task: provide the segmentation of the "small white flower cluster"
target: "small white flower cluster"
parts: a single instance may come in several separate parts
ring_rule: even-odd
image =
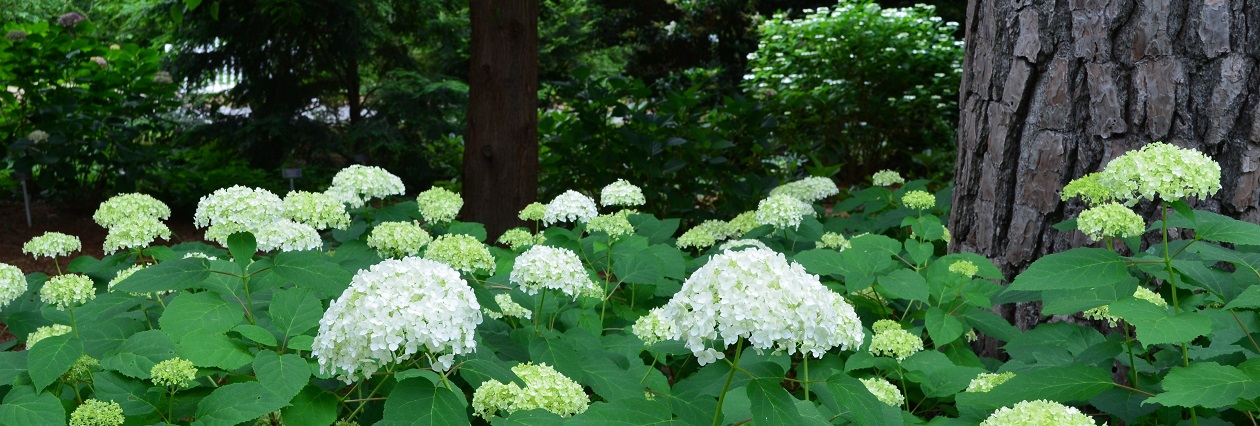
[[[248,232],[254,234],[260,250],[267,251],[277,250],[286,251],[315,249],[322,246],[322,240],[314,227],[308,224],[293,221],[282,217],[286,211],[285,202],[278,196],[264,189],[244,187],[240,185],[217,190],[201,199],[194,216],[194,224],[199,227],[208,227],[204,234],[206,239],[225,245],[231,234],[242,232]]]
[[[182,358],[176,357],[156,363],[150,370],[150,377],[153,383],[159,387],[172,388],[183,388],[193,383],[196,378],[196,374],[198,370],[191,361]]]
[[[630,207],[643,205],[647,202],[640,188],[622,179],[618,179],[617,181],[604,187],[601,192],[600,202],[602,206],[625,206]]]
[[[536,221],[541,220],[545,217],[547,210],[547,206],[537,202],[529,204],[519,212],[518,217],[519,218],[524,221]]]
[[[951,272],[957,273],[968,278],[974,277],[979,271],[979,267],[969,260],[958,260],[949,265],[948,270]]]
[[[899,361],[903,361],[908,357],[924,349],[924,343],[921,337],[905,330],[896,321],[888,320],[878,320],[872,327],[874,334],[868,349],[871,354],[877,356],[887,356],[895,358]]]
[[[1083,316],[1088,319],[1095,320],[1106,320],[1111,327],[1116,327],[1118,323],[1122,319],[1110,314],[1109,305],[1105,305],[1084,311]],[[1168,307],[1167,302],[1158,294],[1144,287],[1139,286],[1134,292],[1133,297],[1142,300],[1146,301],[1161,307]]]
[[[971,380],[964,392],[988,392],[997,386],[1013,378],[1016,374],[1010,371],[999,373],[981,373]]]
[[[402,195],[405,191],[405,187],[400,178],[379,167],[358,165],[352,165],[339,171],[334,177],[331,186],[324,192],[327,194],[354,208],[363,207],[370,199],[383,198],[392,195]]]
[[[898,407],[904,403],[904,397],[898,388],[886,379],[877,377],[863,378],[859,379],[872,394],[882,402],[894,407]]]
[[[897,171],[887,170],[882,170],[872,175],[872,180],[874,185],[887,187],[896,184],[901,184],[906,183],[904,179]]]
[[[22,250],[23,254],[31,254],[37,259],[42,256],[52,258],[61,257],[82,249],[82,244],[78,237],[56,232],[46,232],[43,234],[33,238],[23,245]]]
[[[107,286],[107,292],[112,292],[114,287],[119,283],[128,278],[136,272],[146,267],[143,265],[135,265],[121,270],[117,272],[114,278],[110,280]],[[148,296],[143,294],[132,293],[132,295],[139,296]]]
[[[820,357],[831,348],[839,347],[843,350],[859,346],[863,339],[861,324],[852,307],[844,299],[821,284],[817,276],[809,274],[799,264],[789,263],[782,254],[764,248],[752,248],[715,255],[685,281],[682,287],[661,310],[660,317],[676,325],[678,332],[668,338],[682,340],[703,366],[723,356],[707,345],[721,338],[723,345],[731,345],[742,337],[757,351],[768,349],[793,354],[798,351]]]
[[[631,332],[646,344],[651,345],[670,339],[681,334],[680,333],[678,326],[663,315],[663,307],[658,307],[651,310],[645,315],[639,318],[632,326]]]
[[[816,212],[810,204],[791,196],[783,195],[772,195],[759,202],[755,215],[757,225],[770,225],[778,229],[797,228],[805,216],[814,216]]]
[[[635,230],[625,214],[619,212],[615,214],[610,214],[600,215],[593,218],[588,222],[586,229],[588,233],[601,232],[606,233],[609,237],[614,239],[621,236],[633,234]]]
[[[122,407],[118,403],[111,401],[102,401],[95,399],[88,399],[74,410],[70,416],[69,426],[119,426],[125,423],[125,417]]]
[[[496,269],[495,260],[487,246],[471,236],[464,234],[444,234],[432,241],[428,246],[423,256],[426,259],[437,261],[448,265],[461,273],[473,273],[479,270],[483,270],[489,275],[493,275]]]
[[[149,195],[136,193],[128,193],[112,197],[101,204],[93,216],[94,222],[108,229],[103,249],[106,254],[122,249],[143,248],[151,244],[156,238],[169,239],[172,231],[161,221],[170,218],[171,211],[167,205]]]
[[[343,229],[349,226],[350,218],[343,203],[325,193],[316,193],[304,191],[291,191],[284,197],[282,217],[300,223],[306,224],[317,230],[324,230],[332,228]]]
[[[497,242],[506,245],[514,251],[522,247],[541,243],[544,238],[542,235],[535,236],[527,230],[523,228],[514,228],[506,231],[498,238]]]
[[[1109,202],[1083,211],[1079,214],[1077,222],[1078,229],[1095,241],[1101,240],[1105,238],[1118,237],[1122,238],[1138,236],[1145,232],[1146,228],[1144,219],[1128,207],[1115,202]]]
[[[903,195],[902,202],[905,207],[915,210],[927,210],[935,207],[936,203],[935,197],[931,194],[920,190],[912,190]]]
[[[1221,189],[1221,169],[1219,164],[1201,152],[1161,142],[1155,142],[1120,156],[1108,163],[1098,177],[1099,184],[1111,190],[1115,199],[1125,201],[1125,205],[1133,205],[1139,199],[1153,200],[1157,197],[1170,201],[1192,196],[1202,198],[1209,197]]]
[[[816,202],[839,193],[837,186],[831,179],[823,177],[808,177],[801,180],[788,183],[775,188],[770,192],[769,196],[784,195],[792,197],[808,203]]]
[[[312,226],[287,219],[280,218],[262,227],[255,232],[258,250],[266,252],[277,251],[291,251],[314,250],[322,247],[323,242],[317,231]]]
[[[369,377],[382,366],[392,362],[406,360],[421,350],[433,355],[441,353],[464,354],[476,351],[475,327],[482,322],[482,314],[472,290],[458,272],[443,264],[429,260],[410,257],[399,260],[386,260],[356,274],[343,294],[333,301],[319,322],[319,329],[312,346],[312,355],[317,359],[322,373],[335,373],[337,378],[348,384]]]
[[[420,253],[421,248],[432,241],[432,236],[418,224],[413,222],[384,222],[376,225],[371,232],[366,240],[366,244],[377,251],[382,258],[401,258],[409,256],[414,256]]]
[[[741,237],[762,224],[758,222],[756,210],[741,213],[734,218],[728,221],[729,229],[732,237]]]
[[[591,280],[577,255],[568,249],[535,245],[517,257],[509,278],[512,283],[518,285],[526,294],[533,295],[544,289],[557,290],[575,299],[579,296],[601,297],[602,290]]]
[[[464,205],[464,201],[460,195],[446,189],[438,187],[434,187],[419,194],[416,199],[420,214],[426,222],[437,223],[443,223],[453,221]]]
[[[28,335],[26,343],[27,350],[29,350],[40,341],[47,338],[57,336],[64,335],[72,331],[72,328],[68,326],[60,324],[55,324],[48,326],[41,326]]]
[[[729,223],[721,220],[707,220],[690,229],[684,233],[677,239],[676,246],[681,249],[694,248],[698,250],[706,249],[721,241],[733,236],[734,231]]]
[[[548,226],[561,222],[587,222],[599,214],[593,199],[572,190],[570,190],[558,196],[546,205],[545,212],[542,218],[543,223]]]
[[[826,232],[820,237],[820,241],[816,242],[816,247],[822,249],[833,249],[838,251],[842,251],[852,247],[850,241],[840,234],[832,232]]]
[[[731,251],[746,248],[758,248],[766,250],[771,250],[767,245],[756,239],[739,239],[727,241],[721,244],[718,249],[720,251]]]
[[[39,291],[41,301],[52,305],[59,310],[63,310],[86,303],[95,298],[95,289],[90,278],[84,275],[76,274],[66,274],[50,278]]]
[[[511,295],[506,293],[496,294],[494,298],[501,311],[492,311],[483,307],[483,312],[488,316],[495,319],[499,319],[505,317],[512,317],[528,319],[532,319],[532,312],[512,300]]]
[[[8,264],[0,263],[0,309],[2,309],[7,305],[19,297],[29,288],[24,275],[18,267]]]
[[[508,413],[538,409],[542,409],[562,417],[566,417],[585,412],[589,404],[589,398],[584,391],[582,386],[545,364],[536,364],[529,363],[516,365],[510,370],[525,383],[524,389],[512,382],[506,384],[493,380],[484,382],[475,390],[471,403],[475,414],[489,421],[500,409]]]
[[[1075,408],[1055,402],[1044,400],[1036,400],[1034,401],[1022,401],[1011,407],[1004,407],[997,410],[982,422],[980,426],[1043,426],[1047,425],[1062,426],[1096,426],[1092,418]]]

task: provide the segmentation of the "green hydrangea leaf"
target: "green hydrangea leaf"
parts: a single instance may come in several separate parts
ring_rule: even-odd
[[[1260,397],[1260,378],[1248,374],[1236,367],[1212,362],[1197,362],[1184,367],[1177,367],[1170,370],[1161,383],[1165,391],[1145,401],[1144,404],[1159,404],[1168,406],[1220,408],[1233,405],[1240,399],[1251,399]]]
[[[71,368],[83,353],[83,342],[71,332],[63,335],[49,337],[39,341],[34,347],[29,349],[30,354],[28,360],[29,374],[36,389],[41,391]]]
[[[169,303],[159,322],[161,329],[167,333],[174,342],[182,342],[185,336],[192,334],[208,335],[221,334],[231,329],[244,321],[244,311],[241,306],[227,301],[212,292],[180,294]]]
[[[172,339],[164,332],[160,330],[147,330],[132,335],[119,347],[116,353],[102,360],[102,367],[116,371],[127,376],[139,379],[149,379],[152,367],[157,363],[177,356],[177,348]]]
[[[66,412],[58,398],[50,393],[38,393],[32,388],[25,386],[16,386],[8,392],[0,406],[0,424],[9,425],[37,425],[60,426],[66,425]]]
[[[1143,300],[1133,299],[1126,299],[1111,304],[1109,309],[1111,314],[1122,319],[1136,327],[1138,340],[1147,345],[1154,345],[1187,342],[1211,332],[1212,322],[1210,317],[1194,311],[1187,311],[1177,315],[1171,315],[1168,309]]]
[[[410,379],[402,381],[392,390],[385,403],[383,417],[377,426],[390,426],[451,425],[470,424],[465,401],[451,390],[444,387],[437,387],[427,380]]]
[[[348,287],[352,277],[351,273],[336,263],[328,259],[327,255],[314,251],[295,251],[277,253],[273,258],[273,264],[272,271],[283,280],[294,283],[298,287],[313,289],[319,298],[326,299],[338,296]]]
[[[1047,255],[1035,261],[1008,286],[1008,290],[1021,291],[1074,290],[1108,286],[1131,278],[1126,264],[1121,256],[1109,250],[1100,248],[1077,248],[1063,252]]]
[[[251,421],[269,413],[279,410],[288,404],[288,399],[281,398],[268,390],[258,382],[244,382],[231,384],[217,388],[199,402],[196,409],[195,420],[191,425],[198,426],[233,426],[246,421]]]
[[[136,272],[116,285],[112,291],[121,292],[142,293],[203,288],[202,283],[210,275],[208,260],[199,258],[189,258],[162,262],[140,270]]]

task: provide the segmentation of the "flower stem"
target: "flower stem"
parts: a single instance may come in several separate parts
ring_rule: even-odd
[[[1128,330],[1129,325],[1126,323],[1121,325],[1125,338],[1125,344],[1130,363],[1130,368],[1132,376],[1132,385],[1135,389],[1139,388],[1138,374],[1132,349],[1133,340],[1130,336]]]
[[[722,408],[725,396],[736,372],[740,356],[742,352],[742,347],[743,339],[741,338],[737,341],[737,345],[734,357],[731,363],[731,369],[720,393],[713,421],[713,426],[720,426],[722,418]]]
[[[803,375],[803,382],[804,398],[807,403],[809,400],[809,388],[810,384],[809,375],[808,362],[809,354],[802,352]]]

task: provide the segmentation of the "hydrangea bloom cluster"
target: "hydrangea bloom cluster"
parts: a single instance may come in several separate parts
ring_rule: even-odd
[[[785,195],[810,203],[821,200],[839,193],[837,186],[831,179],[823,177],[808,177],[801,180],[788,183],[775,188],[770,192],[769,196]]]
[[[95,291],[91,279],[86,276],[78,274],[65,274],[50,278],[41,289],[39,293],[42,301],[54,306],[57,310],[65,310],[74,306],[83,304],[95,298]]]
[[[120,426],[125,422],[125,418],[122,407],[118,403],[111,401],[102,401],[95,399],[88,399],[74,410],[70,416],[69,426]]]
[[[366,244],[377,251],[382,258],[399,258],[417,255],[424,246],[432,241],[432,236],[418,224],[413,222],[384,222],[375,226],[366,240]]]
[[[166,204],[147,194],[127,193],[112,197],[101,204],[92,217],[96,223],[108,229],[108,233],[104,243],[104,253],[111,253],[121,249],[145,248],[157,238],[168,239],[171,234],[170,229],[160,221],[170,218],[171,211]]]
[[[484,382],[475,391],[471,403],[475,413],[488,421],[500,410],[509,413],[537,409],[542,409],[561,416],[566,417],[585,412],[589,404],[589,398],[584,391],[583,387],[546,364],[536,364],[528,363],[515,366],[511,370],[526,384],[523,389],[515,383],[504,384],[494,380]]]
[[[594,200],[573,190],[569,190],[558,196],[546,205],[546,209],[542,219],[544,224],[548,226],[561,222],[587,222],[599,214]]]
[[[2,309],[7,305],[22,295],[28,288],[25,277],[20,268],[8,264],[0,263],[0,309]]]
[[[138,271],[146,267],[143,265],[133,265],[133,266],[123,269],[117,272],[114,278],[110,280],[107,286],[107,292],[111,292],[116,285],[129,277]],[[140,294],[132,294],[136,296]]]
[[[728,222],[732,237],[742,236],[761,225],[757,219],[756,210],[739,214]]]
[[[771,250],[769,247],[760,241],[755,239],[738,239],[724,242],[719,247],[719,251],[727,251],[745,248],[758,248],[767,250]]]
[[[47,141],[50,135],[46,132],[41,130],[33,130],[27,135],[28,139],[37,144]]]
[[[191,384],[196,378],[197,369],[191,361],[182,358],[176,357],[159,362],[151,368],[150,375],[152,382],[159,387],[173,388],[184,388]]]
[[[1085,175],[1070,182],[1063,189],[1061,197],[1064,202],[1071,198],[1079,196],[1088,206],[1096,206],[1113,201],[1116,197],[1111,190],[1103,185],[1100,180],[1101,173],[1091,173]]]
[[[405,186],[400,178],[379,167],[358,165],[352,165],[341,170],[334,176],[331,186],[325,192],[353,207],[362,207],[369,199],[384,198],[391,195],[402,195],[405,191]]]
[[[969,260],[957,260],[948,267],[949,271],[962,275],[969,278],[974,277],[979,271],[979,267]]]
[[[547,210],[547,206],[537,202],[529,204],[518,213],[518,218],[524,221],[536,221],[541,220],[545,217]]]
[[[824,249],[833,249],[838,251],[842,251],[852,247],[850,241],[840,234],[832,232],[826,232],[820,237],[820,241],[816,243],[817,248]]]
[[[421,193],[417,197],[417,201],[420,214],[426,222],[439,223],[449,222],[455,219],[464,204],[462,197],[458,194],[443,188],[438,187],[434,187]]]
[[[535,236],[527,230],[523,228],[514,228],[506,231],[498,238],[497,242],[506,245],[513,250],[515,250],[523,246],[535,244]]]
[[[905,181],[899,173],[895,171],[885,169],[887,170],[882,170],[872,175],[872,180],[874,185],[887,187],[896,184],[903,184]]]
[[[39,236],[33,238],[23,245],[22,250],[24,254],[31,254],[37,259],[41,257],[55,258],[64,256],[82,249],[82,244],[78,237],[56,232],[47,232]]]
[[[200,199],[194,217],[194,224],[199,227],[208,227],[205,233],[206,238],[225,245],[227,237],[236,232],[254,232],[277,219],[284,208],[282,198],[264,189],[252,188],[237,185],[229,188],[219,189]]]
[[[6,39],[10,41],[16,42],[25,41],[28,35],[25,31],[19,30],[12,30],[6,33]]]
[[[935,197],[925,191],[917,190],[906,192],[906,194],[902,196],[902,203],[908,208],[915,210],[927,210],[933,208],[936,202]]]
[[[663,307],[658,307],[651,310],[645,315],[640,318],[632,325],[631,332],[646,344],[651,345],[658,343],[665,340],[669,340],[676,336],[680,335],[680,331],[675,323],[664,316],[663,311]]]
[[[608,214],[596,216],[590,220],[586,228],[588,232],[603,232],[614,238],[625,235],[629,235],[634,233],[634,228],[625,215],[621,214]]]
[[[1120,156],[1108,163],[1098,177],[1100,185],[1111,190],[1116,200],[1127,200],[1126,205],[1132,205],[1139,199],[1153,200],[1157,197],[1166,200],[1176,200],[1191,196],[1205,198],[1215,194],[1221,187],[1221,170],[1219,164],[1199,151],[1179,147],[1161,142],[1155,142]]]
[[[487,246],[471,236],[463,234],[445,234],[437,238],[430,243],[424,254],[424,258],[444,263],[462,273],[473,273],[479,270],[484,270],[488,275],[493,275],[496,269],[496,263]]]
[[[333,302],[321,318],[312,351],[323,373],[335,373],[337,378],[347,383],[369,377],[382,366],[395,361],[402,361],[423,350],[431,355],[440,353],[463,354],[475,351],[474,330],[482,321],[482,313],[471,289],[455,270],[439,262],[412,257],[399,260],[390,259],[356,273],[347,289]]]
[[[27,336],[26,346],[28,350],[40,341],[47,338],[66,334],[73,330],[68,326],[60,324],[54,324],[52,325],[39,327]]]
[[[141,216],[134,216],[119,220],[108,226],[108,232],[103,244],[103,251],[107,254],[123,249],[144,248],[149,246],[157,237],[165,240],[169,239],[171,232],[168,226],[157,219]]]
[[[876,356],[886,356],[893,357],[900,361],[919,351],[923,350],[924,344],[921,337],[905,330],[897,322],[890,320],[878,320],[872,327],[874,334],[868,349],[870,353]]]
[[[316,193],[304,191],[292,191],[286,195],[282,201],[283,205],[282,217],[300,223],[308,225],[317,230],[324,230],[332,228],[343,229],[349,226],[350,216],[345,210],[344,204],[337,199],[325,193]]]
[[[281,218],[261,227],[255,232],[258,250],[266,252],[277,251],[296,251],[320,249],[324,242],[316,229],[308,224],[296,222],[288,219]]]
[[[706,220],[681,235],[676,242],[676,246],[681,249],[694,248],[698,250],[702,250],[712,246],[718,242],[731,237],[734,232],[732,228],[727,222],[719,220]]]
[[[90,369],[100,366],[100,360],[87,355],[81,355],[71,367],[70,369],[61,376],[61,380],[73,383],[82,380],[90,380]]]
[[[877,377],[863,378],[859,379],[872,394],[882,402],[894,407],[898,407],[904,403],[904,397],[898,388],[886,379]]]
[[[595,283],[591,280],[577,255],[568,249],[537,245],[527,250],[517,258],[509,277],[511,282],[519,286],[526,294],[533,295],[544,289],[557,290],[575,299],[581,295],[598,297],[602,296],[601,291]]]
[[[997,410],[982,422],[980,426],[1042,426],[1046,425],[1065,426],[1095,426],[1094,421],[1087,415],[1077,409],[1054,402],[1045,400],[1022,401],[1011,407],[1004,407]]]
[[[618,179],[617,181],[604,187],[601,191],[600,201],[602,206],[627,206],[631,207],[644,205],[646,200],[642,191],[640,188],[622,179]]]
[[[793,197],[785,195],[772,195],[758,203],[758,207],[755,212],[755,218],[758,225],[770,225],[778,229],[797,228],[805,216],[813,216],[815,212],[810,204]]]
[[[981,373],[971,380],[964,392],[988,392],[997,386],[1013,378],[1016,374],[1010,371],[999,373]]]
[[[514,317],[528,319],[532,318],[532,312],[517,303],[511,298],[510,294],[504,293],[496,294],[494,298],[500,309],[498,312],[485,309],[482,311],[492,318],[497,319],[504,317]]]
[[[793,354],[798,351],[820,357],[830,348],[839,347],[843,350],[860,345],[863,339],[861,325],[852,307],[842,298],[822,285],[817,276],[808,274],[800,264],[789,263],[783,255],[768,249],[754,248],[737,251],[728,251],[714,256],[684,282],[681,290],[664,305],[661,316],[677,326],[679,332],[670,339],[681,339],[703,365],[718,359],[722,354],[708,347],[708,342],[722,339],[723,345],[731,345],[742,337],[756,350],[769,349]]]
[[[1094,320],[1106,320],[1111,327],[1115,327],[1121,319],[1110,314],[1109,309],[1109,304],[1084,311],[1082,315],[1086,318]],[[1139,286],[1135,291],[1133,295],[1134,298],[1146,301],[1161,307],[1168,307],[1167,303],[1160,295],[1149,290],[1144,287]]]
[[[1145,232],[1145,222],[1143,218],[1127,207],[1118,203],[1112,202],[1082,211],[1078,217],[1077,228],[1095,241],[1101,240],[1105,238],[1118,237],[1122,238],[1138,236]]]

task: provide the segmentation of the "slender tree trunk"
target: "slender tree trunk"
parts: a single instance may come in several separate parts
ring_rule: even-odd
[[[1250,221],[1260,220],[1260,172],[1260,2],[1253,0],[1075,0],[1044,1],[970,0],[967,13],[966,54],[961,91],[956,177],[950,228],[955,240],[951,250],[986,255],[1011,279],[1038,257],[1089,243],[1079,232],[1062,233],[1050,226],[1075,216],[1083,207],[1077,202],[1061,202],[1061,188],[1071,180],[1102,168],[1112,158],[1156,140],[1201,150],[1222,164],[1223,188],[1213,199],[1198,201],[1198,206]],[[1024,330],[1042,321],[1039,305],[1021,304],[999,312]]]
[[[469,106],[463,168],[463,191],[465,220],[485,223],[490,239],[494,239],[504,231],[521,223],[517,217],[518,211],[537,198],[538,160],[537,116],[538,64],[538,0],[471,0],[470,7],[472,33],[469,84]]]

